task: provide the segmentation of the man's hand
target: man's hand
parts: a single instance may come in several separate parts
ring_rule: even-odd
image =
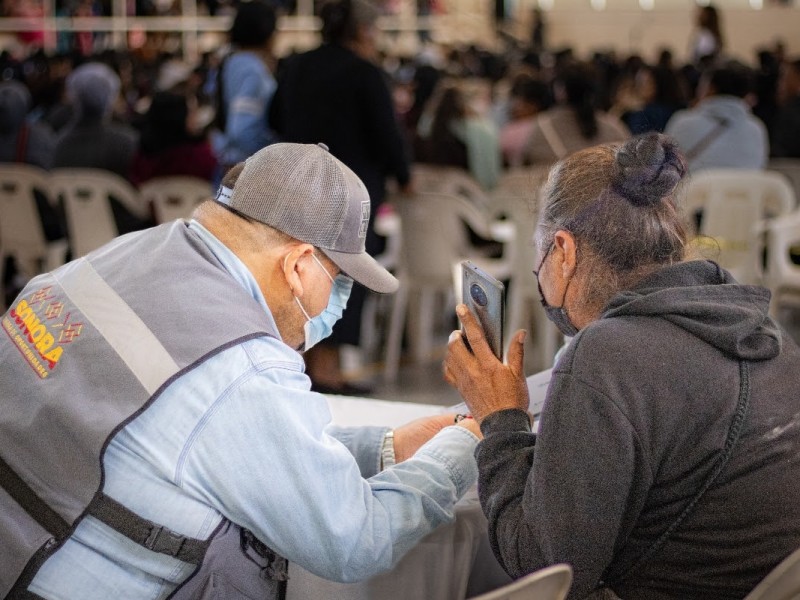
[[[471,411],[472,415],[479,423],[487,416],[496,411],[513,408],[527,411],[529,404],[528,392],[523,369],[525,331],[520,330],[513,337],[508,351],[507,364],[503,364],[493,354],[474,315],[461,303],[457,308],[457,313],[462,323],[464,331],[472,351],[465,344],[460,331],[455,331],[451,334],[443,367],[445,380],[458,390]]]
[[[395,459],[397,463],[401,462],[409,458],[424,444],[443,428],[455,424],[455,413],[420,418],[394,429],[394,441]],[[480,438],[480,431],[473,419],[464,419],[457,424],[467,428]],[[471,424],[466,423],[471,420]]]

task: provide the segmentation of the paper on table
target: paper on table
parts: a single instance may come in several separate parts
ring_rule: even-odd
[[[528,410],[534,417],[538,417],[541,413],[551,378],[552,369],[548,369],[529,376],[526,380],[529,394],[529,406]],[[469,409],[463,402],[456,405],[445,408],[445,412],[469,413]]]

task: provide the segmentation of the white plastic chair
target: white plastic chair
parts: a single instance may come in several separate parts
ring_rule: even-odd
[[[62,168],[51,171],[51,183],[54,197],[60,198],[64,208],[69,242],[74,258],[81,257],[107,243],[119,234],[110,201],[109,196],[113,196],[134,215],[143,219],[149,216],[149,208],[140,201],[138,191],[123,178],[109,171],[85,168]]]
[[[152,179],[145,182],[140,186],[139,191],[141,201],[151,206],[155,220],[159,224],[182,218],[189,218],[195,207],[202,202],[211,198],[213,194],[211,183],[200,178],[188,176],[166,176]]]
[[[571,567],[567,564],[556,564],[529,574],[499,589],[472,598],[471,600],[564,600],[569,592],[571,586],[573,573]]]
[[[703,256],[714,259],[731,272],[741,284],[761,284],[763,275],[764,230],[769,219],[788,214],[795,205],[794,195],[785,178],[778,174],[766,171],[743,169],[715,169],[700,171],[692,176],[687,186],[683,205],[687,215],[691,216],[699,211],[703,214],[695,246]]]
[[[536,280],[532,272],[540,260],[533,243],[533,237],[537,223],[540,193],[548,172],[547,167],[515,170],[504,174],[490,198],[492,215],[496,218],[502,216],[516,228],[508,249],[508,256],[512,271],[507,298],[506,341],[518,329],[526,329],[530,332],[526,340],[526,372],[537,372],[552,366],[553,359],[563,337],[555,326],[550,322],[541,306]]]
[[[794,249],[800,249],[800,213],[795,213],[774,219],[767,226],[767,267],[763,283],[772,291],[771,310],[772,316],[777,316],[780,307],[786,305],[794,307],[800,307],[800,266],[791,261],[790,252]]]
[[[787,178],[794,191],[796,202],[800,202],[800,159],[796,158],[771,158],[768,162],[767,169],[780,174]]]
[[[46,240],[34,193],[36,189],[50,201],[50,180],[47,172],[35,166],[23,164],[0,164],[0,242],[2,249],[0,256],[0,282],[2,280],[5,257],[13,255],[22,277],[28,279],[42,272],[49,271],[63,264],[66,258],[67,244],[64,239],[50,242]]]
[[[780,563],[746,596],[743,600],[797,600],[800,596],[800,548],[791,554]]]
[[[511,276],[511,263],[506,259],[489,259],[481,257],[477,249],[471,246],[464,225],[468,225],[478,234],[488,239],[491,235],[489,215],[461,196],[438,193],[417,193],[409,196],[395,196],[392,200],[393,207],[400,219],[401,242],[397,270],[400,288],[393,298],[386,349],[385,377],[389,381],[395,380],[399,366],[403,333],[407,325],[414,358],[418,360],[431,355],[433,346],[434,318],[437,299],[446,298],[445,307],[454,316],[452,273],[453,265],[468,258],[501,281]]]
[[[441,193],[458,195],[469,200],[482,208],[487,208],[490,204],[490,198],[488,192],[464,169],[459,167],[421,163],[415,163],[412,167],[412,180],[417,193]]]

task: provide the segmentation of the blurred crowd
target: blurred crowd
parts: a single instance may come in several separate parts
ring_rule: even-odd
[[[390,178],[404,191],[414,190],[410,166],[417,162],[462,168],[487,190],[493,189],[504,170],[553,163],[580,149],[650,131],[665,132],[675,139],[693,170],[712,167],[764,168],[770,157],[800,157],[800,60],[788,58],[781,42],[760,50],[749,65],[728,58],[735,40],[724,40],[714,6],[698,8],[690,58],[682,64],[667,47],[652,61],[640,55],[620,56],[606,51],[580,57],[569,48],[548,47],[543,19],[537,20],[528,42],[504,35],[501,51],[475,46],[448,46],[425,40],[421,51],[412,57],[382,53],[375,21],[380,10],[366,2],[339,0],[326,3],[320,11],[323,24],[319,49],[278,57],[273,52],[278,7],[261,1],[240,4],[225,45],[190,65],[177,54],[147,43],[136,49],[89,53],[77,37],[65,51],[50,55],[38,50],[22,58],[3,51],[0,65],[0,161],[29,163],[46,169],[86,167],[110,170],[137,186],[159,176],[190,175],[217,185],[226,170],[274,141],[323,142],[366,182],[376,215]],[[59,217],[39,203],[48,239],[62,235]],[[117,224],[121,233],[151,225],[116,209]],[[368,251],[379,254],[382,242],[370,227]],[[357,344],[358,318],[342,340]],[[340,375],[327,378],[341,387]]]

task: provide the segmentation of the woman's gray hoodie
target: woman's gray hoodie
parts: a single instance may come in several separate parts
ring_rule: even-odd
[[[527,417],[522,411],[501,411],[482,423],[485,438],[476,451],[480,474],[479,491],[495,553],[512,577],[555,563],[568,562],[575,568],[571,598],[583,598],[604,580],[623,598],[690,599],[741,598],[781,560],[800,545],[800,350],[768,316],[770,292],[763,288],[739,285],[714,263],[697,261],[668,266],[612,300],[600,319],[583,329],[573,340],[554,369],[538,436],[528,432]],[[673,523],[708,477],[729,432],[740,391],[739,360],[748,360],[751,386],[743,432],[726,467],[686,519],[655,555],[621,583],[612,583]]]

